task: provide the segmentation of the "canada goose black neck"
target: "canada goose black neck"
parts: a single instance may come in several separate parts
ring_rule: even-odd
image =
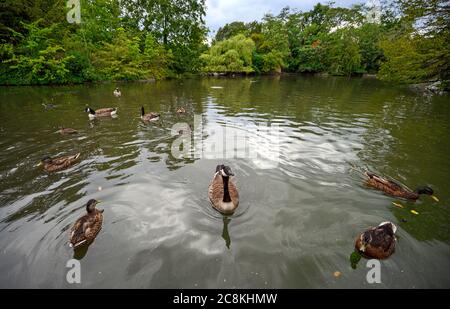
[[[232,201],[231,200],[231,199],[228,187],[229,179],[229,177],[227,176],[222,176],[223,182],[224,194],[223,198],[223,202],[227,203]]]
[[[141,116],[144,116],[145,113],[144,108],[145,107],[141,106]]]

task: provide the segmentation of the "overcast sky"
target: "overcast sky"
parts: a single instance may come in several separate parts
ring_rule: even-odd
[[[212,31],[216,31],[225,24],[234,21],[239,21],[248,22],[261,19],[265,13],[269,13],[278,14],[283,7],[287,6],[298,9],[302,11],[307,11],[313,8],[316,3],[320,2],[324,4],[328,2],[327,0],[323,1],[313,0],[206,0],[207,11],[206,12],[206,25]],[[335,0],[335,6],[349,7],[353,4],[366,2],[366,0]],[[214,37],[215,32],[209,34]]]

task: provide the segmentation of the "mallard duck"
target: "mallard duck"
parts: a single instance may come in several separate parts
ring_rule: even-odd
[[[76,162],[80,155],[80,153],[78,153],[74,155],[64,156],[56,158],[52,158],[48,156],[44,157],[38,165],[38,166],[43,165],[44,165],[44,169],[48,172],[54,172],[62,170],[67,168],[74,164]]]
[[[89,117],[89,119],[93,119],[97,117],[108,117],[115,116],[117,113],[117,107],[115,108],[103,108],[95,110],[89,107],[85,107],[85,112],[87,112]]]
[[[213,207],[221,213],[227,215],[232,214],[238,206],[239,202],[239,195],[236,187],[234,183],[230,180],[230,176],[235,176],[232,172],[230,167],[223,165],[218,165],[212,181],[209,187],[208,194]]]
[[[157,121],[159,119],[160,115],[158,113],[152,112],[145,114],[145,111],[143,106],[141,106],[141,119],[146,122],[151,121]]]
[[[397,228],[393,223],[389,222],[382,222],[378,227],[374,227],[370,228],[357,237],[355,244],[355,249],[362,255],[367,258],[383,259],[387,258],[393,254],[395,250],[396,239],[395,235]]]
[[[116,90],[113,91],[113,95],[116,97],[121,97],[121,92],[119,88],[118,87],[114,89]]]
[[[437,198],[433,196],[433,189],[428,186],[420,186],[414,191],[394,181],[375,174],[371,172],[366,171],[365,174],[367,177],[366,184],[369,186],[385,192],[386,193],[393,196],[413,200],[417,200],[421,194],[426,194],[432,196],[433,199],[437,200]]]
[[[178,107],[176,111],[179,115],[180,114],[186,113],[186,112],[185,108],[181,107]]]
[[[99,210],[95,208],[99,201],[94,199],[90,199],[87,203],[86,208],[87,214],[77,219],[71,229],[70,236],[69,246],[75,249],[83,245],[88,245],[92,243],[102,227],[103,215],[104,210]]]
[[[70,128],[65,128],[61,126],[59,132],[59,133],[63,135],[68,134],[74,134],[78,133],[78,131],[74,129]]]

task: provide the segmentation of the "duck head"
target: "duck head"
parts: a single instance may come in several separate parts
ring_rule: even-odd
[[[86,211],[89,213],[91,213],[95,211],[95,208],[98,203],[99,203],[101,202],[95,199],[90,199],[87,203],[86,207]]]
[[[218,165],[216,168],[216,172],[219,172],[223,177],[227,177],[234,176],[234,174],[229,166],[223,165]]]
[[[85,112],[86,112],[90,114],[95,115],[95,110],[91,109],[93,108],[87,107],[85,108]]]
[[[416,188],[415,192],[419,194],[433,195],[434,193],[433,189],[431,187],[427,186],[420,186]]]

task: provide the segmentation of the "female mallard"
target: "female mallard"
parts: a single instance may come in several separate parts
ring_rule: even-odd
[[[437,200],[437,198],[433,196],[433,190],[428,186],[421,186],[417,187],[415,191],[410,190],[412,189],[407,188],[392,180],[382,177],[371,172],[366,171],[365,174],[367,177],[366,184],[369,186],[385,192],[386,193],[393,196],[413,200],[417,200],[421,194],[425,194],[430,195],[433,199]]]
[[[393,223],[389,222],[383,222],[377,227],[373,227],[367,230],[357,237],[355,244],[355,249],[362,255],[368,258],[383,259],[387,258],[394,253],[395,249],[396,240],[395,235],[397,228]]]
[[[59,133],[63,135],[68,134],[74,134],[78,133],[78,131],[74,129],[70,128],[65,128],[61,126],[59,132]]]
[[[67,168],[74,164],[76,162],[80,155],[80,153],[78,153],[74,155],[64,156],[56,158],[52,158],[48,156],[44,157],[38,165],[38,166],[43,165],[44,165],[44,169],[48,172],[53,172],[62,170]]]
[[[87,214],[79,218],[74,224],[71,229],[70,236],[70,241],[69,246],[75,249],[83,245],[88,245],[92,243],[102,227],[103,215],[103,210],[99,210],[95,208],[99,201],[94,199],[92,199],[87,202],[86,208]]]
[[[117,108],[103,108],[95,110],[89,107],[85,107],[85,112],[87,112],[89,117],[89,119],[93,119],[97,117],[108,117],[115,116],[117,113]]]
[[[119,88],[117,86],[113,92],[113,95],[116,97],[121,97],[121,92]]]
[[[181,107],[179,107],[178,109],[177,107],[176,113],[181,114],[186,113],[186,112],[185,108]]]
[[[159,119],[160,115],[158,113],[152,112],[145,114],[145,111],[143,106],[141,106],[141,118],[144,122],[153,121],[157,121]]]
[[[235,176],[232,172],[230,167],[223,165],[218,165],[212,181],[209,187],[208,194],[211,202],[214,208],[223,214],[232,214],[238,206],[239,202],[239,195],[236,187],[234,183],[230,180],[230,176]]]

